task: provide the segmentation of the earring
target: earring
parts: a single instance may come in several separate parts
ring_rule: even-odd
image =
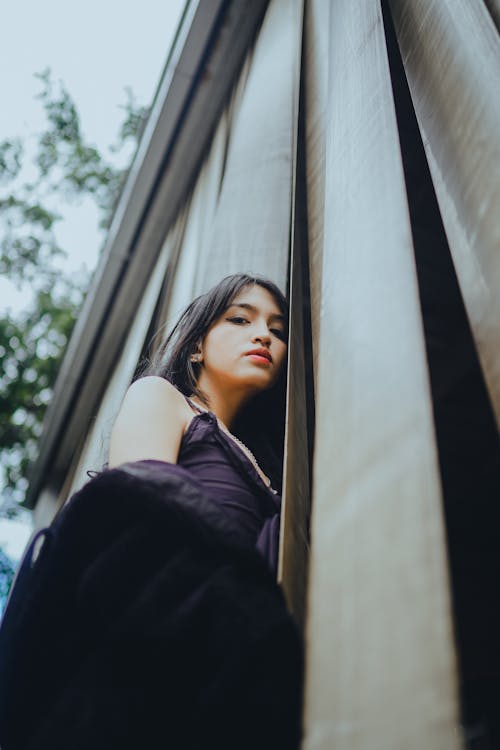
[[[200,354],[196,354],[191,356],[191,362],[195,362],[199,363],[201,360],[201,356]]]

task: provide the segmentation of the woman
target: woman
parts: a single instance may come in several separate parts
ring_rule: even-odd
[[[45,533],[45,544],[33,563],[29,552],[8,606],[0,637],[4,671],[0,683],[0,743],[3,750],[154,748],[193,750],[203,747],[293,750],[299,745],[302,662],[301,640],[276,582],[279,517],[279,456],[283,430],[284,368],[286,357],[286,303],[279,289],[267,280],[240,274],[229,277],[189,306],[144,377],[130,386],[111,434],[109,466],[72,497]]]
[[[114,466],[128,461],[155,459],[184,466],[249,535],[254,534],[257,545],[276,572],[277,564],[279,516],[279,499],[270,479],[251,450],[231,432],[233,426],[250,441],[274,483],[279,486],[281,473],[277,456],[281,446],[276,434],[283,431],[284,367],[286,356],[286,301],[278,288],[272,282],[238,273],[226,278],[206,294],[196,299],[185,312],[148,371],[149,375],[138,380],[129,389],[112,432],[109,465]],[[255,398],[274,387],[266,400]]]

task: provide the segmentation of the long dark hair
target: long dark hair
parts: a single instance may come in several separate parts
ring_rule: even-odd
[[[238,294],[247,286],[259,285],[270,293],[286,319],[288,311],[287,301],[279,287],[270,280],[257,276],[240,273],[225,277],[214,287],[194,300],[185,310],[163,344],[157,351],[146,369],[142,371],[141,376],[154,375],[165,378],[186,396],[195,395],[208,406],[206,396],[199,388],[198,383],[201,365],[190,360],[203,341],[210,327],[225,311]],[[268,390],[256,396],[244,407],[230,430],[252,450],[262,468],[270,477],[274,487],[281,489],[282,462],[284,433],[286,376],[286,366],[284,366],[276,383]]]

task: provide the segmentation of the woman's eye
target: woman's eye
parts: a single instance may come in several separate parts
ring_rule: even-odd
[[[228,319],[229,321],[239,325],[241,325],[245,323],[248,323],[248,320],[242,317],[235,316],[237,317],[232,317]]]
[[[283,330],[279,329],[270,329],[272,333],[282,340],[286,339],[285,338],[285,333]]]

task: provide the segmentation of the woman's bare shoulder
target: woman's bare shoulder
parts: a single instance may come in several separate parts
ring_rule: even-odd
[[[185,425],[191,416],[191,411],[182,393],[173,385],[162,377],[152,375],[142,377],[131,384],[127,391],[122,405],[122,409],[134,411],[144,409],[151,411],[163,416],[168,414],[170,418]]]
[[[136,380],[128,387],[127,396],[130,394],[145,398],[159,396],[163,399],[167,399],[173,404],[186,405],[185,398],[175,386],[163,377],[152,375],[147,375]]]
[[[114,465],[127,461],[151,458],[172,462],[176,462],[181,439],[186,425],[190,418],[190,411],[183,395],[170,383],[163,378],[155,376],[146,376],[134,382],[127,391],[113,428],[111,436],[109,464]]]

